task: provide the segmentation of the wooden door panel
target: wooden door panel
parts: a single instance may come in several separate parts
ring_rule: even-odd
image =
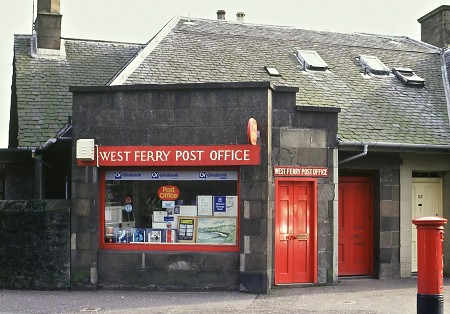
[[[413,178],[412,187],[412,219],[429,216],[438,216],[442,217],[443,213],[442,184],[442,178]],[[411,253],[411,272],[417,272],[417,234],[416,225],[412,224]]]
[[[309,181],[277,181],[277,187],[275,221],[275,284],[303,283],[304,282],[315,282],[315,270],[316,260],[313,255],[316,249],[315,240],[315,234],[310,233],[316,229],[310,225],[315,223],[314,216],[316,211],[312,200],[315,199],[314,195],[313,182]]]
[[[339,211],[338,224],[339,228],[338,243],[338,247],[339,275],[366,275],[371,274],[373,267],[372,248],[373,250],[372,227],[372,216],[373,212],[372,203],[372,186],[370,178],[344,178],[339,181]]]

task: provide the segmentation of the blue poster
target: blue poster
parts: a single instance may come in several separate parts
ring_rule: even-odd
[[[226,196],[214,196],[214,212],[226,212]]]

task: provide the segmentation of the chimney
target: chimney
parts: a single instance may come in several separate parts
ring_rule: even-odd
[[[236,13],[237,21],[240,22],[244,22],[245,13],[243,12],[238,12]]]
[[[220,20],[225,20],[225,16],[226,12],[225,10],[218,10],[217,13],[217,19]]]
[[[61,43],[61,24],[62,16],[59,11],[60,11],[60,0],[38,0],[37,5],[37,15],[35,23],[35,27],[37,38],[37,48],[52,49],[59,50]]]
[[[450,5],[443,5],[428,13],[417,20],[421,25],[421,41],[425,42],[434,46],[441,48],[447,48],[450,43]]]

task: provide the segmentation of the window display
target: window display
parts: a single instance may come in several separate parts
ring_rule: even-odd
[[[238,215],[238,171],[132,171],[124,170],[122,171],[105,171],[104,182],[104,243],[137,244],[145,245],[164,244],[220,245],[224,246],[237,245]]]

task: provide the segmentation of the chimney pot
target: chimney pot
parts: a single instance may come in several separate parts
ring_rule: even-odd
[[[217,19],[220,20],[225,20],[225,16],[226,12],[225,10],[218,10],[217,13]]]
[[[237,21],[240,22],[244,22],[245,13],[243,12],[238,12],[236,13],[237,19]]]
[[[60,9],[60,0],[38,0],[37,4],[38,10],[36,19],[35,23],[35,27],[37,39],[37,48],[50,49],[59,50],[61,42],[61,24],[62,16],[59,11]]]
[[[38,0],[37,7],[37,12],[54,13],[60,13],[60,0]]]

